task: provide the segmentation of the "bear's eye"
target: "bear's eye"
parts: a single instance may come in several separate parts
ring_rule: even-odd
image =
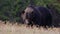
[[[31,13],[33,14],[33,10]]]

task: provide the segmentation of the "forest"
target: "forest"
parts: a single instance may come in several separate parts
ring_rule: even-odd
[[[21,22],[21,13],[32,1],[34,5],[38,6],[42,6],[47,7],[48,3],[49,5],[50,7],[57,11],[57,14],[60,15],[60,0],[0,0],[0,20],[4,21],[8,20],[7,21],[17,22]],[[51,3],[52,5],[51,7],[50,5]]]

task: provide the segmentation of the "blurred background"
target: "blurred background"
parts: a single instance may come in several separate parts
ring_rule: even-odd
[[[47,7],[48,4],[50,6],[48,7],[55,9],[53,10],[57,11],[58,16],[60,17],[59,14],[60,16],[60,0],[0,0],[0,20],[5,21],[18,22],[23,23],[20,21],[22,21],[21,17],[21,13],[32,1],[32,5],[33,4],[37,6],[42,6]]]

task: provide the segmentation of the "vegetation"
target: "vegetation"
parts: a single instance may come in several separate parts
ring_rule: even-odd
[[[0,0],[0,20],[4,20],[5,22],[5,20],[14,21],[20,22],[21,20],[20,14],[23,9],[24,11],[25,7],[27,7],[29,5],[31,0]],[[48,4],[52,4],[55,8],[55,10],[56,8],[59,14],[60,12],[60,4],[59,0],[33,0],[33,4],[34,4],[38,6],[42,6],[47,7],[46,5]]]

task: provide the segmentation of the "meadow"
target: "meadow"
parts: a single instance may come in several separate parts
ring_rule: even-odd
[[[4,24],[4,22],[0,21],[0,34],[60,34],[60,28],[57,28],[53,27],[55,28],[50,28],[46,29],[42,27],[38,28],[34,26],[33,28],[29,27],[25,27],[27,26],[24,24],[17,25],[17,23],[13,25],[11,23],[7,22],[7,24]]]

